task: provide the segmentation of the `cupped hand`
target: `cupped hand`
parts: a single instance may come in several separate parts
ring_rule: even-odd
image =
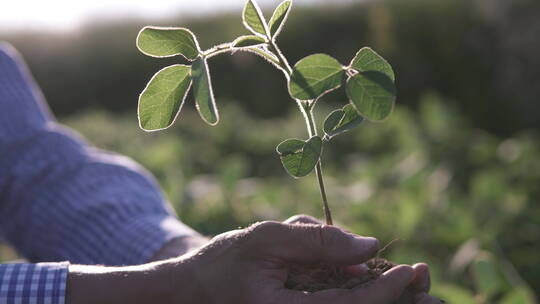
[[[417,286],[425,290],[425,271],[406,265],[400,265],[386,272],[371,284],[357,289],[333,289],[311,293],[296,291],[284,288],[284,284],[287,278],[287,263],[314,263],[321,262],[339,266],[355,265],[363,263],[376,254],[379,247],[376,239],[352,234],[333,226],[302,222],[298,221],[276,222],[261,222],[244,229],[235,230],[216,236],[207,245],[180,258],[177,262],[177,270],[172,272],[171,283],[180,289],[183,287],[190,292],[178,292],[177,303],[231,303],[240,304],[247,303],[262,304],[285,303],[303,304],[334,303],[338,304],[361,303],[379,304],[394,303],[409,286]],[[420,299],[422,304],[437,303]]]
[[[404,303],[433,304],[441,303],[440,300],[428,294],[431,284],[428,264],[422,263],[418,263],[412,266],[414,273],[413,278],[403,293],[396,302],[397,304]],[[295,224],[322,224],[319,220],[311,216],[305,215],[296,215],[286,220],[284,223]],[[366,275],[368,268],[363,264],[358,264],[354,265],[347,265],[344,269],[352,275],[359,276]]]

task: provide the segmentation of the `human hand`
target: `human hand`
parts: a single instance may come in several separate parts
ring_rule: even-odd
[[[400,265],[386,272],[370,285],[355,289],[334,289],[311,293],[289,290],[284,287],[284,283],[287,278],[287,263],[313,263],[320,262],[343,266],[361,264],[377,253],[379,243],[376,239],[357,236],[346,232],[336,227],[309,223],[300,225],[296,223],[261,222],[244,229],[231,231],[217,236],[205,246],[181,257],[178,261],[177,270],[172,272],[172,280],[179,291],[173,302],[194,303],[261,303],[265,304],[280,303],[345,303],[369,303],[377,304],[394,303],[406,288],[418,280],[415,268],[407,265]],[[421,304],[438,303],[421,299]]]
[[[406,303],[431,304],[442,303],[439,299],[435,298],[428,294],[430,287],[430,277],[428,264],[423,263],[418,263],[412,266],[414,273],[413,278],[410,283],[405,289],[395,304]],[[315,218],[307,215],[296,215],[286,220],[284,223],[295,224],[315,224],[321,225],[322,223]],[[365,264],[358,264],[346,266],[344,268],[349,274],[360,277],[367,274],[368,268]]]
[[[178,257],[202,246],[207,243],[210,239],[199,234],[194,234],[196,235],[191,235],[175,238],[171,240],[164,245],[153,255],[149,261],[157,261],[169,259]]]
[[[321,262],[341,266],[362,264],[378,251],[378,240],[371,238],[359,237],[332,226],[270,222],[262,222],[247,228],[228,232],[215,237],[205,246],[181,257],[137,266],[113,267],[72,265],[69,270],[66,294],[66,304],[104,303],[123,303],[139,304],[154,303],[209,303],[262,304],[285,303],[303,304],[334,303],[339,304],[352,303],[379,304],[394,303],[407,288],[420,291],[415,294],[416,303],[423,304],[439,303],[425,293],[430,288],[426,267],[400,265],[386,272],[370,285],[354,289],[335,289],[309,293],[285,289],[284,284],[287,277],[287,263],[310,263]]]

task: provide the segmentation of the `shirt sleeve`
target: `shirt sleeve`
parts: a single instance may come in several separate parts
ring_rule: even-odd
[[[41,94],[22,60],[10,46],[0,44],[0,235],[31,262],[68,261],[81,264],[128,265],[147,262],[155,252],[171,239],[197,233],[177,219],[151,175],[130,159],[93,148],[72,131],[57,124],[48,110]]]
[[[21,304],[38,303],[61,304],[65,304],[65,290],[69,263],[64,262],[60,263],[17,264],[4,264],[0,265],[0,303],[7,304]]]

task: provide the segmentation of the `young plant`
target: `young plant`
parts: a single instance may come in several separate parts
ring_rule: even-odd
[[[355,128],[365,120],[376,122],[382,121],[390,115],[393,109],[396,97],[395,78],[392,68],[389,63],[369,47],[365,47],[359,50],[348,65],[343,65],[331,56],[324,54],[313,54],[302,59],[292,67],[278,46],[277,39],[287,20],[292,7],[292,0],[285,0],[276,8],[268,23],[255,0],[248,0],[244,8],[242,16],[243,24],[252,33],[239,37],[231,42],[220,44],[207,50],[201,49],[194,34],[186,28],[159,27],[149,26],[143,28],[137,38],[137,46],[142,53],[154,57],[170,57],[179,55],[185,58],[190,64],[177,64],[166,67],[156,73],[139,96],[138,113],[140,127],[146,131],[154,131],[166,129],[173,124],[185,102],[188,91],[192,87],[197,111],[205,122],[213,126],[219,122],[219,114],[213,91],[208,60],[217,55],[239,51],[251,52],[261,57],[283,72],[292,98],[296,103],[306,123],[308,139],[288,139],[279,144],[276,150],[286,171],[295,178],[303,177],[315,170],[320,191],[327,225],[333,223],[325,189],[321,163],[322,148],[329,146],[332,138]],[[317,128],[313,113],[318,101],[327,93],[337,89],[344,85],[349,100],[347,105],[330,113],[323,124],[324,135],[318,135]]]

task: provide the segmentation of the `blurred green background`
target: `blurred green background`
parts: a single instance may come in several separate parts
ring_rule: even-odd
[[[389,60],[397,73],[398,105],[390,120],[380,124],[366,123],[353,132],[338,137],[324,155],[323,162],[330,202],[336,222],[356,233],[377,236],[384,244],[398,238],[382,255],[398,263],[429,262],[433,273],[433,292],[451,303],[536,303],[540,287],[540,101],[540,2],[534,0],[382,0],[356,3],[296,7],[278,42],[292,63],[311,53],[327,52],[346,64],[361,46],[371,46]],[[218,13],[201,17],[162,19],[149,22],[135,19],[90,23],[75,32],[0,31],[0,40],[8,40],[21,51],[60,121],[80,132],[96,146],[127,155],[144,165],[156,176],[183,221],[205,234],[215,234],[264,219],[282,220],[300,212],[322,217],[318,187],[314,175],[295,181],[285,173],[274,150],[277,144],[288,137],[307,137],[300,113],[289,97],[281,74],[255,56],[240,53],[218,57],[210,61],[221,121],[217,127],[206,126],[194,110],[191,96],[173,129],[150,134],[139,131],[135,112],[138,94],[156,70],[182,59],[153,59],[138,53],[134,45],[138,29],[147,24],[191,27],[204,49],[246,33],[239,18],[240,13]],[[332,110],[346,103],[345,93],[340,90],[327,95],[317,106],[319,123]],[[0,252],[4,259],[14,257],[5,246]]]

